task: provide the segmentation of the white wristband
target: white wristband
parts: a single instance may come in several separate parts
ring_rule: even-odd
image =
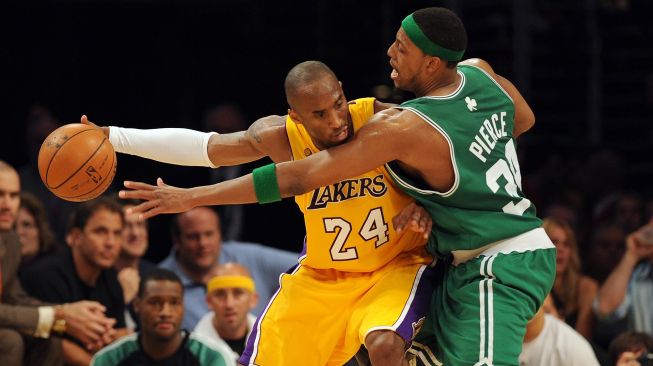
[[[209,158],[207,149],[209,140],[215,132],[207,133],[188,129],[176,128],[168,128],[144,130],[111,126],[109,139],[116,152],[133,155],[165,163],[187,166],[200,166],[216,168]]]

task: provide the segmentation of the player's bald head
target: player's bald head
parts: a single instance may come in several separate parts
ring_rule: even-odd
[[[310,92],[312,85],[316,82],[323,80],[324,77],[330,77],[337,80],[335,73],[325,64],[319,61],[307,61],[299,64],[292,68],[287,75],[285,81],[285,91],[288,103],[292,109],[295,98],[303,93]]]

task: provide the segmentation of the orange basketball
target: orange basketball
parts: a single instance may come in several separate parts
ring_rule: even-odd
[[[108,187],[115,176],[117,160],[113,147],[102,131],[89,125],[75,123],[62,126],[51,133],[44,141],[39,151],[38,166],[40,176],[45,185],[53,194],[67,201],[86,201],[101,195]]]

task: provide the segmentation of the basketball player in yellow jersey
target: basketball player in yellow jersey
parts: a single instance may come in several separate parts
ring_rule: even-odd
[[[426,314],[432,289],[430,264],[433,258],[425,252],[425,234],[430,232],[430,221],[420,223],[416,230],[397,231],[391,220],[396,217],[424,213],[393,185],[384,167],[379,167],[362,175],[320,188],[297,197],[296,202],[304,214],[307,234],[299,264],[281,277],[279,289],[255,324],[239,363],[246,365],[342,365],[354,355],[363,343],[374,366],[406,364],[404,354]],[[173,164],[213,166],[234,165],[268,156],[275,162],[299,160],[325,149],[345,142],[377,111],[390,107],[370,98],[358,99],[348,104],[340,83],[332,71],[321,62],[309,61],[296,66],[286,75],[285,90],[290,108],[287,116],[270,116],[257,120],[247,131],[231,134],[207,134],[181,129],[137,130],[112,127],[106,130],[115,150]],[[191,209],[193,201],[188,199],[186,209]]]

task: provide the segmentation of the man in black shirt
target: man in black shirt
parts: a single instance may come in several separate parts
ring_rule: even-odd
[[[106,315],[116,320],[115,327],[108,333],[114,339],[130,332],[125,327],[124,312],[125,308],[123,292],[113,266],[120,252],[124,222],[122,207],[113,199],[103,197],[78,205],[72,216],[66,239],[71,250],[44,259],[27,268],[22,278],[23,284],[28,293],[44,301],[59,303],[64,303],[82,300],[95,300],[106,307]],[[77,342],[71,339],[64,339],[62,344],[66,363],[74,365],[88,365],[92,355]]]
[[[235,365],[235,360],[230,357],[228,349],[211,344],[200,337],[181,330],[181,326],[184,312],[183,286],[178,276],[169,270],[157,268],[149,272],[140,282],[137,296],[134,301],[134,307],[139,317],[141,325],[141,332],[125,337],[113,344],[99,351],[94,357],[91,366],[230,366]]]

